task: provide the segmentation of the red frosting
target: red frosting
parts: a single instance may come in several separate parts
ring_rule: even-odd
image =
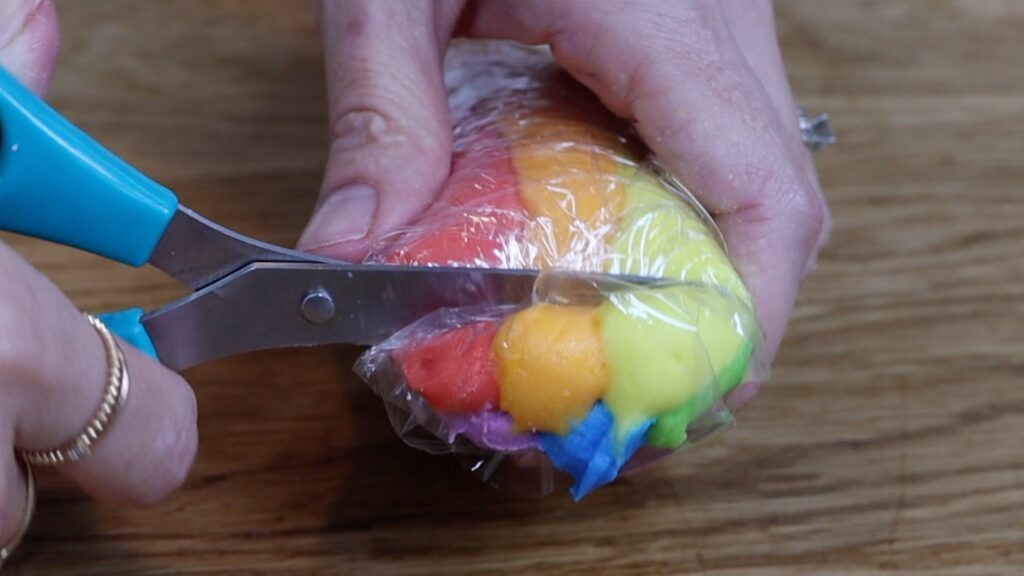
[[[394,357],[398,360],[405,375],[409,388],[421,394],[436,410],[454,414],[472,413],[499,406],[499,391],[496,372],[491,350],[492,341],[499,326],[499,322],[477,322],[434,336],[423,342],[395,350]]]
[[[518,183],[510,151],[497,127],[489,126],[459,139],[459,147],[453,155],[452,173],[439,198],[423,216],[388,248],[370,259],[395,264],[425,266],[508,266],[503,257],[508,253],[507,243],[520,237],[527,221],[527,214],[519,199]]]
[[[395,239],[388,248],[372,256],[371,260],[395,264],[425,266],[470,266],[509,267],[507,260],[509,242],[521,243],[528,215],[519,198],[519,185],[509,147],[501,131],[492,124],[475,128],[471,133],[457,134],[451,175],[439,197],[409,230]],[[468,414],[499,407],[499,392],[495,363],[492,357],[491,345],[499,322],[479,322],[432,336],[423,342],[402,347],[392,355],[400,364],[409,388],[419,393],[438,411],[453,414]]]

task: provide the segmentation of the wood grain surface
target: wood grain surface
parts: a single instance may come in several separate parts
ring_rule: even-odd
[[[393,435],[379,401],[349,372],[357,351],[343,348],[256,354],[204,366],[186,373],[199,395],[202,441],[200,456],[186,489],[153,510],[118,509],[93,503],[56,475],[44,474],[38,515],[11,575],[204,574],[705,574],[718,576],[899,574],[956,576],[1024,574],[1024,112],[1024,2],[1005,0],[837,1],[781,0],[779,24],[795,90],[810,111],[829,110],[843,143],[819,156],[820,173],[835,215],[834,237],[805,289],[769,386],[728,435],[610,487],[577,504],[561,494],[537,501],[480,486],[453,461],[409,450]],[[64,32],[63,51],[51,98],[63,112],[112,148],[178,192],[189,205],[230,227],[282,245],[294,242],[312,205],[326,153],[324,89],[318,37],[303,0],[190,0],[166,1],[58,1]],[[126,269],[71,250],[4,235],[85,309],[158,305],[183,292],[155,271]]]

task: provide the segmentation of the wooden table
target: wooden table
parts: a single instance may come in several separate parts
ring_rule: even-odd
[[[819,156],[820,173],[835,213],[835,237],[808,283],[769,388],[741,417],[738,429],[707,446],[668,461],[574,505],[566,496],[526,500],[480,486],[453,461],[408,450],[392,433],[379,401],[348,371],[357,351],[334,349],[257,354],[205,366],[187,373],[200,398],[202,446],[191,480],[179,496],[152,510],[115,509],[90,502],[62,480],[46,474],[38,515],[12,575],[417,573],[812,575],[855,574],[966,575],[1024,573],[1024,194],[1024,35],[1024,3],[1011,1],[823,2],[779,1],[780,27],[796,90],[807,108],[830,111],[843,144]],[[66,38],[52,98],[65,113],[118,152],[179,192],[189,205],[231,227],[280,244],[293,243],[313,202],[325,156],[325,113],[319,42],[303,1],[239,0],[157,2],[58,1]],[[5,236],[86,309],[160,304],[182,292],[157,272],[125,269],[70,250]]]

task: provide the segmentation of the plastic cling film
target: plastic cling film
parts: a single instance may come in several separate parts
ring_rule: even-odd
[[[760,335],[748,291],[730,262],[717,229],[690,194],[665,177],[629,126],[602,108],[596,99],[553,65],[548,52],[507,43],[455,43],[445,64],[454,137],[451,176],[433,205],[417,221],[374,248],[368,262],[428,266],[464,266],[541,269],[533,304],[522,309],[498,308],[448,309],[429,315],[364,353],[356,370],[385,401],[396,430],[409,444],[431,452],[457,454],[486,480],[534,478],[534,487],[546,492],[567,478],[577,499],[623,474],[710,435],[733,422],[722,398],[750,376]],[[623,276],[618,285],[586,284],[586,273],[611,273]],[[628,276],[658,277],[657,283],[629,284]]]

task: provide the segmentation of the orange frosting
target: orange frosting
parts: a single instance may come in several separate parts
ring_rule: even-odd
[[[509,139],[512,159],[518,177],[521,201],[533,219],[527,234],[530,244],[537,248],[533,263],[534,267],[543,268],[554,266],[599,270],[608,236],[613,233],[613,225],[621,212],[623,200],[625,151],[622,144],[610,133],[583,119],[537,114],[506,123],[503,128]]]
[[[594,308],[538,304],[511,316],[500,328],[494,341],[493,356],[497,363],[501,409],[511,414],[518,430],[532,430],[564,434],[574,422],[583,418],[608,388],[609,376],[603,353],[599,317]]]

